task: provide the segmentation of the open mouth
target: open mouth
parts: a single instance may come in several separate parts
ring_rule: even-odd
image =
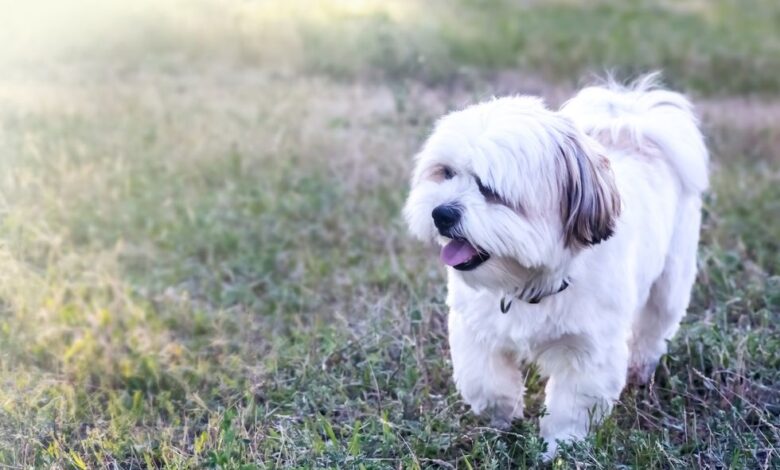
[[[490,255],[482,250],[475,247],[465,239],[459,238],[455,238],[442,248],[440,256],[441,260],[447,265],[452,266],[455,270],[466,271],[473,270],[490,258]]]

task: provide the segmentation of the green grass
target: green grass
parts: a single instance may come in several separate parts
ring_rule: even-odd
[[[543,446],[536,433],[543,383],[530,371],[528,419],[501,433],[470,413],[453,388],[447,347],[443,273],[428,250],[409,239],[399,215],[414,154],[433,122],[442,112],[500,91],[531,91],[559,102],[586,73],[614,66],[625,73],[662,66],[673,84],[695,94],[713,155],[712,189],[707,197],[698,279],[690,312],[648,389],[626,390],[613,416],[585,442],[564,449],[554,468],[772,468],[780,465],[780,218],[780,105],[771,94],[779,89],[778,10],[771,2],[751,2],[751,9],[729,1],[657,5],[646,2],[547,3],[479,2],[438,3],[430,10],[415,2],[352,4],[332,1],[315,4],[291,3],[163,3],[151,14],[123,5],[99,14],[106,21],[83,20],[83,35],[44,26],[21,54],[9,46],[0,83],[0,463],[9,467],[120,468],[168,467],[273,468],[520,468],[537,466]]]

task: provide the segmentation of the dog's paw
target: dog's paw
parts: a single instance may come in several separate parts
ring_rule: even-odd
[[[629,384],[633,386],[641,386],[649,384],[658,365],[658,360],[653,361],[648,361],[637,364],[633,364],[629,366],[627,379]]]
[[[556,441],[551,441],[547,440],[547,448],[542,454],[542,462],[548,463],[553,460],[557,453],[558,445]]]
[[[501,416],[496,415],[492,416],[490,421],[489,426],[500,431],[507,431],[511,428],[512,424],[512,419],[505,416]]]
[[[515,419],[523,419],[523,414],[522,407],[513,406],[508,404],[500,405],[496,404],[491,409],[489,413],[490,419],[489,426],[498,430],[505,431],[510,429],[512,424]]]

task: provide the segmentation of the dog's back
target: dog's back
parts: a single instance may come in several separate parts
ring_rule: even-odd
[[[658,74],[654,73],[642,77],[629,86],[623,86],[611,80],[602,86],[594,86],[583,89],[562,107],[561,112],[571,118],[586,133],[608,147],[628,145],[651,152],[655,150],[667,160],[679,178],[685,193],[699,195],[708,187],[708,154],[690,102],[681,94],[659,88],[657,80]]]

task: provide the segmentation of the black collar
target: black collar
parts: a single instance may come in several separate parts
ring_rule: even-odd
[[[570,286],[568,280],[564,279],[560,287],[556,292],[548,294],[542,295],[538,295],[527,301],[530,304],[538,304],[543,298],[560,293],[564,290]],[[500,301],[500,309],[503,314],[506,314],[510,309],[514,298],[510,298],[507,302],[506,297],[507,296],[503,296]]]

